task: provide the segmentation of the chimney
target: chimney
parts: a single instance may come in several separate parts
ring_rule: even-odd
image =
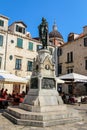
[[[87,34],[87,25],[83,27],[83,33],[86,34]]]

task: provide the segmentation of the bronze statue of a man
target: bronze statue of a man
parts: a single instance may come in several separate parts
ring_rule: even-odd
[[[48,35],[48,23],[47,23],[45,18],[42,18],[42,22],[41,23],[38,27],[39,31],[39,35],[40,39],[42,42],[43,48],[42,46],[43,50],[45,47],[47,49]]]

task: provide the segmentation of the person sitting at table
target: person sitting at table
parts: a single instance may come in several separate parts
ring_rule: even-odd
[[[15,94],[16,96],[14,89],[12,93],[12,98],[15,98]]]
[[[20,97],[18,93],[16,93],[14,98],[13,105],[18,105],[20,101]]]
[[[3,87],[0,91],[0,97],[3,98],[3,95],[4,89]]]
[[[22,93],[21,92],[20,97],[24,98],[25,96],[25,92],[23,90]]]
[[[4,93],[3,91],[3,96],[6,100],[7,99],[8,93],[7,94],[8,89],[5,89]]]

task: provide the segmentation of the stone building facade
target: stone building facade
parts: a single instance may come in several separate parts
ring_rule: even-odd
[[[17,76],[29,78],[31,76],[32,70],[33,60],[36,56],[39,49],[41,49],[42,45],[40,41],[33,38],[32,37],[30,33],[26,31],[27,29],[27,25],[22,21],[17,21],[13,22],[10,26],[8,25],[9,21],[9,18],[5,16],[1,15],[0,16],[0,70],[4,70],[9,72],[10,73],[17,75]],[[25,85],[21,84],[4,84],[0,83],[0,90],[3,87],[8,89],[8,93],[12,93],[13,90],[17,92],[17,93],[21,93],[22,91],[26,91],[29,86],[29,84]],[[50,54],[53,55],[55,47],[54,46],[49,44],[48,49],[50,50]]]
[[[63,45],[60,48],[59,46],[58,59],[58,75],[60,76],[65,74],[74,72],[75,73],[81,74],[87,76],[87,26],[83,27],[83,33],[78,35],[79,34],[70,33],[68,36],[68,42]],[[79,83],[75,84],[76,89],[75,92],[78,95],[85,94],[86,96],[87,92],[87,84],[85,83]],[[63,85],[62,86],[62,91],[64,91],[65,93],[69,93],[71,92],[72,94],[72,84],[65,84]]]

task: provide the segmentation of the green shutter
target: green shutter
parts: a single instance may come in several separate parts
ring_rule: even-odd
[[[33,43],[31,42],[29,42],[28,50],[29,48],[29,50],[33,50]]]
[[[3,37],[4,36],[0,35],[0,46],[3,46]]]
[[[30,61],[28,61],[27,67],[27,71],[32,71],[32,62]]]
[[[4,21],[2,20],[0,20],[0,26],[4,27],[2,26],[4,26]]]
[[[16,26],[16,30],[18,33],[19,28],[17,24]]]
[[[23,39],[17,38],[17,47],[22,48],[23,46]]]

